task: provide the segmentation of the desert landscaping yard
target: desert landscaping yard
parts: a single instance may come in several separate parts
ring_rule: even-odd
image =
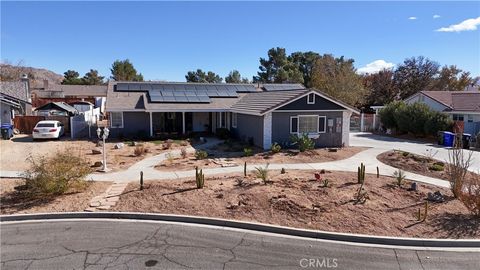
[[[67,150],[85,158],[91,164],[102,160],[102,153],[93,154],[92,150],[97,150],[101,151],[102,147],[95,142],[86,140],[72,140],[65,138],[58,140],[33,141],[29,135],[18,135],[12,140],[0,140],[1,156],[2,163],[1,170],[22,171],[27,169],[29,165],[27,158],[31,156],[36,157],[44,155],[52,155],[58,151]],[[172,149],[176,149],[189,146],[189,142],[185,140],[171,140],[170,142],[162,141],[150,141],[137,143],[138,147],[143,149],[142,153],[135,154],[136,146],[132,146],[132,141],[108,140],[106,144],[107,156],[107,165],[110,170],[117,171],[126,169],[135,163],[145,158],[159,154]],[[114,148],[117,143],[124,145],[119,149]]]
[[[395,186],[395,178],[371,175],[366,175],[365,186],[368,198],[364,203],[356,203],[355,196],[360,186],[357,182],[357,173],[325,171],[321,176],[322,181],[316,179],[313,171],[288,171],[283,174],[279,171],[270,171],[269,181],[265,184],[251,173],[246,177],[236,174],[206,177],[204,189],[196,189],[194,178],[181,181],[148,181],[141,192],[137,183],[130,183],[113,211],[146,212],[203,216],[240,220],[327,231],[376,235],[439,238],[480,238],[480,223],[471,216],[463,204],[451,196],[451,192],[447,189],[419,184],[418,191],[409,191],[410,182],[405,182],[401,187]],[[445,197],[445,202],[429,202],[427,217],[424,221],[418,219],[418,211],[423,217],[427,193],[440,191]]]

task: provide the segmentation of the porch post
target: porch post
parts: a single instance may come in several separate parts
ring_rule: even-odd
[[[152,112],[149,112],[150,122],[150,137],[153,137],[153,119]]]
[[[185,134],[186,132],[185,117],[185,112],[182,112],[182,133]]]

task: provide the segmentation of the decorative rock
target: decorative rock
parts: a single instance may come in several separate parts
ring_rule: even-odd
[[[444,195],[439,192],[441,191],[437,191],[433,193],[429,192],[427,195],[427,200],[433,202],[443,202],[445,201],[445,197]]]
[[[102,150],[98,149],[92,149],[92,154],[97,155],[98,154],[102,154]]]
[[[114,145],[114,149],[120,149],[124,147],[124,143],[118,143]]]
[[[96,201],[97,202],[92,202],[90,203],[90,207],[96,207],[100,206],[100,202]]]
[[[102,167],[103,165],[103,161],[96,161],[93,165],[93,167]]]
[[[98,147],[102,147],[103,145],[103,141],[99,140],[98,142],[97,140],[96,146]]]
[[[418,186],[416,182],[414,182],[410,185],[412,186],[407,190],[412,191],[418,191]]]

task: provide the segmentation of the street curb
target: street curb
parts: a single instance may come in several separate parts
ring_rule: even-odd
[[[22,221],[45,220],[78,219],[126,219],[150,221],[163,221],[218,226],[231,228],[251,230],[285,235],[335,241],[382,245],[417,247],[467,248],[480,248],[480,239],[445,239],[405,238],[374,236],[358,234],[351,234],[330,232],[313,230],[305,230],[287,227],[248,222],[202,217],[175,215],[144,213],[118,212],[66,212],[64,213],[26,214],[12,215],[0,215],[0,222]]]

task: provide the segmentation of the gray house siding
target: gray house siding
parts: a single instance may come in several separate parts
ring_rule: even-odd
[[[278,111],[287,110],[344,110],[344,108],[337,104],[325,99],[318,95],[315,95],[315,103],[313,104],[307,104],[307,96],[306,96],[295,101],[285,105],[277,109]]]
[[[123,137],[128,137],[126,138],[132,137],[149,136],[150,132],[150,122],[149,113],[145,112],[123,112],[123,128],[110,128],[110,137],[116,138]]]
[[[339,130],[337,130],[337,118],[343,119],[343,111],[326,112],[328,111],[314,112],[306,112],[302,111],[296,112],[288,112],[274,111],[272,117],[272,142],[276,142],[280,144],[286,144],[290,143],[290,139],[291,135],[290,130],[290,117],[300,115],[311,115],[326,116],[326,133],[320,133],[318,139],[314,139],[316,147],[338,147],[342,146],[342,134],[343,130],[341,122],[340,125]],[[333,122],[333,127],[329,127],[328,124],[330,118]]]
[[[255,146],[263,147],[263,116],[258,116],[243,114],[238,113],[237,116],[237,128],[232,127],[231,130],[234,135],[240,140],[247,141],[251,138],[253,138],[253,142]]]

